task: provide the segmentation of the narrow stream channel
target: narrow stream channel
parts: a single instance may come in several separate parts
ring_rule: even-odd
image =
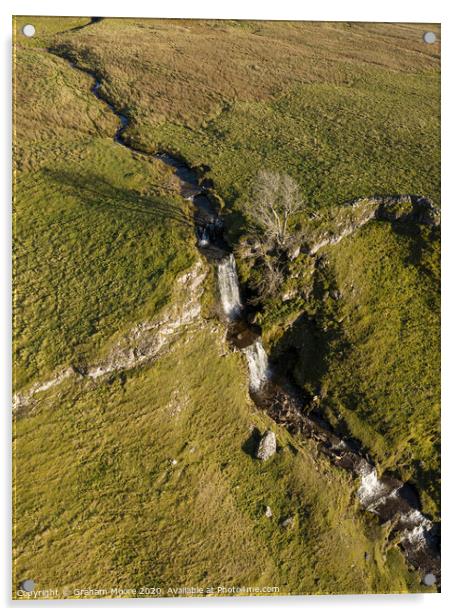
[[[227,325],[229,343],[243,352],[247,360],[250,392],[254,402],[272,418],[292,432],[316,441],[318,450],[329,458],[333,464],[347,471],[360,482],[357,492],[357,497],[361,506],[367,511],[377,515],[381,522],[390,524],[390,536],[396,539],[410,565],[418,570],[425,584],[440,587],[440,526],[430,521],[420,510],[420,502],[416,489],[410,484],[388,475],[379,478],[375,466],[357,442],[341,438],[334,433],[332,427],[318,414],[305,412],[308,401],[304,392],[293,383],[277,374],[271,366],[261,340],[261,331],[247,321],[247,308],[242,301],[235,260],[231,248],[224,238],[224,222],[209,196],[206,187],[201,184],[198,174],[182,161],[167,153],[149,154],[130,145],[124,138],[124,132],[129,123],[129,118],[116,110],[114,106],[100,94],[101,82],[93,72],[78,67],[69,59],[71,67],[92,76],[95,81],[91,91],[118,116],[120,123],[113,138],[117,143],[133,152],[160,159],[173,170],[180,182],[182,196],[194,204],[194,218],[197,247],[206,259],[216,264],[219,291],[223,311]],[[62,56],[56,50],[48,50],[52,53]]]

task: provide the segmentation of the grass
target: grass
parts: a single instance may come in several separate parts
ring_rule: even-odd
[[[210,165],[209,175],[229,207],[238,208],[248,197],[251,183],[261,165],[288,172],[298,180],[307,201],[313,207],[334,206],[342,200],[380,192],[421,192],[439,202],[439,44],[429,47],[421,42],[425,24],[330,24],[258,22],[206,22],[178,20],[140,23],[136,20],[106,20],[76,34],[55,36],[53,47],[103,76],[103,92],[120,108],[127,108],[132,122],[127,134],[134,143],[148,150],[166,148],[180,152],[192,163]]]
[[[353,431],[375,455],[384,468],[400,472],[403,478],[414,481],[421,489],[423,508],[438,518],[440,499],[440,283],[439,240],[429,238],[429,230],[413,230],[414,235],[398,235],[391,227],[376,223],[332,251],[331,258],[338,288],[343,294],[343,304],[339,309],[348,350],[343,359],[331,358],[328,375],[325,380],[333,398],[340,400],[339,409],[345,409],[345,416],[358,424]]]
[[[32,380],[43,379],[58,367],[89,360],[108,339],[122,332],[129,324],[153,314],[168,301],[170,287],[178,272],[189,266],[193,258],[193,232],[190,214],[175,190],[175,182],[170,173],[159,161],[134,156],[111,139],[117,125],[112,114],[89,93],[90,79],[69,68],[65,62],[36,50],[19,50],[17,59],[18,71],[16,97],[17,132],[15,213],[14,218],[15,252],[15,386],[19,389]],[[50,99],[55,103],[48,112]],[[65,107],[64,121],[59,120]]]
[[[245,229],[244,209],[255,174],[261,166],[286,171],[298,181],[308,206],[327,213],[347,199],[375,193],[405,192],[426,194],[439,204],[439,44],[428,47],[420,42],[425,25],[107,19],[78,30],[89,18],[33,18],[38,34],[30,40],[18,35],[27,16],[15,21],[14,387],[19,391],[71,364],[92,364],[138,322],[156,317],[172,300],[173,281],[197,259],[188,204],[178,197],[175,179],[161,161],[132,153],[112,140],[118,122],[109,108],[89,91],[94,80],[55,54],[61,54],[102,77],[101,94],[129,116],[128,140],[147,151],[174,150],[194,165],[207,165],[218,195],[223,196],[230,239],[236,244]],[[153,365],[93,384],[73,379],[39,396],[37,404],[15,420],[15,551],[14,591],[24,578],[36,579],[40,588],[119,587],[186,585],[279,585],[282,594],[425,591],[374,518],[358,511],[350,478],[317,457],[313,443],[301,443],[256,410],[247,395],[246,370],[241,355],[226,352],[222,332],[203,322],[201,328],[185,331],[171,349]],[[382,468],[396,470],[421,487],[424,508],[434,516],[439,516],[439,418],[438,323],[439,243],[425,234],[402,235],[386,223],[372,223],[336,246],[322,251],[325,265],[314,275],[310,258],[301,254],[292,264],[288,284],[258,315],[274,357],[296,348],[286,364],[307,391],[320,393],[330,419],[360,438]],[[264,466],[250,456],[250,426],[274,429],[283,450]],[[203,300],[205,314],[210,320],[215,300],[209,279]],[[258,274],[242,259],[238,268],[245,283]],[[279,520],[294,515],[293,531],[281,531]],[[275,514],[271,521],[262,514],[268,503]],[[340,300],[332,300],[328,290],[339,290]]]
[[[415,573],[407,572],[401,553],[386,541],[385,530],[359,512],[348,475],[335,469],[256,410],[248,398],[243,356],[227,351],[223,338],[205,326],[184,334],[168,352],[149,368],[126,373],[126,378],[96,383],[72,382],[53,393],[43,394],[36,407],[16,424],[16,469],[15,580],[34,578],[39,588],[51,587],[72,593],[74,588],[131,588],[185,586],[279,586],[281,594],[340,592],[403,592],[421,590]],[[252,427],[262,432],[269,427],[276,432],[280,451],[267,464],[253,459]],[[295,516],[294,529],[286,531],[278,523],[288,515]],[[273,509],[273,519],[263,515],[267,504]]]
[[[383,470],[399,473],[403,479],[413,481],[420,489],[424,510],[439,517],[440,489],[440,344],[440,285],[439,238],[430,237],[431,231],[425,228],[393,226],[384,222],[372,222],[334,246],[322,249],[323,266],[314,283],[310,280],[311,292],[307,300],[297,297],[273,307],[270,313],[276,315],[284,304],[292,325],[279,334],[280,326],[275,327],[273,355],[280,358],[288,351],[295,356],[295,365],[291,366],[297,379],[311,395],[320,395],[329,419],[340,428],[344,421],[348,432],[359,438]],[[283,322],[283,314],[277,318]]]

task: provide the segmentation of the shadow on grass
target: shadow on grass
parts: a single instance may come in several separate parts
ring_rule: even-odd
[[[330,328],[325,332],[317,320],[304,313],[297,318],[290,327],[274,346],[269,359],[283,376],[292,376],[296,374],[302,385],[308,383],[315,390],[319,387],[323,378],[328,373],[330,353],[337,348],[338,343],[342,343],[345,351],[345,343],[342,339],[341,331],[337,328]]]
[[[103,21],[104,17],[91,17],[89,22],[69,29],[58,32],[58,34],[62,34],[74,32],[77,32],[99,22]]]
[[[63,187],[68,187],[71,191],[73,196],[77,196],[87,206],[102,211],[109,211],[113,213],[115,209],[121,212],[145,216],[160,222],[170,221],[193,229],[193,223],[190,217],[185,214],[181,207],[159,197],[155,198],[141,195],[135,190],[114,185],[95,173],[89,173],[83,174],[61,170],[45,169],[46,176]]]
[[[262,435],[258,428],[254,427],[249,438],[246,440],[242,446],[242,451],[248,455],[255,458],[259,443]]]
[[[406,263],[417,267],[427,276],[432,279],[434,283],[440,283],[436,278],[436,274],[428,268],[423,265],[423,254],[431,250],[433,242],[440,241],[440,227],[434,227],[430,230],[429,234],[423,233],[420,225],[414,222],[399,222],[397,221],[392,223],[392,228],[393,232],[402,237],[406,238],[409,242],[408,254],[406,259]]]

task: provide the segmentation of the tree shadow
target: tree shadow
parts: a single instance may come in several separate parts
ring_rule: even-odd
[[[103,21],[104,17],[91,17],[89,22],[86,23],[66,30],[61,31],[57,34],[63,34],[73,32],[77,32],[99,22]]]
[[[72,190],[72,196],[78,196],[84,205],[98,211],[114,213],[114,209],[120,212],[144,216],[160,222],[170,221],[192,229],[193,223],[190,217],[180,207],[161,197],[144,196],[135,190],[124,187],[113,185],[104,178],[94,173],[89,172],[85,174],[75,172],[71,173],[63,170],[48,169],[44,170],[45,175],[61,186],[65,186]]]

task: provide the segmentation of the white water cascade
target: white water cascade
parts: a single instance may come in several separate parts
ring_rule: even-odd
[[[358,497],[361,503],[367,511],[378,513],[378,507],[386,503],[389,499],[396,498],[398,493],[398,487],[392,490],[382,481],[378,479],[377,472],[375,468],[363,459],[358,471],[361,479],[360,487],[357,492]],[[418,550],[426,547],[426,532],[431,530],[433,526],[432,522],[421,513],[418,509],[413,508],[406,513],[399,514],[399,523],[405,527],[402,533],[402,537],[407,546],[408,545],[414,550]]]
[[[240,295],[239,284],[234,255],[230,254],[227,258],[221,260],[218,264],[218,283],[223,309],[227,317],[231,320],[236,320],[241,316],[243,309]],[[260,339],[257,340],[243,349],[248,364],[250,387],[250,391],[258,391],[269,377],[268,359]]]
[[[268,359],[260,338],[254,342],[254,343],[243,349],[246,356],[249,370],[250,386],[250,391],[258,391],[269,377]]]
[[[241,313],[243,307],[241,301],[235,260],[232,253],[226,258],[218,262],[218,282],[221,300],[224,311],[229,319],[236,319]]]
[[[361,480],[360,486],[357,492],[358,497],[362,505],[368,510],[372,511],[376,504],[380,503],[383,498],[388,497],[388,489],[383,482],[378,479],[377,472],[375,468],[364,460],[363,459],[358,470]]]

